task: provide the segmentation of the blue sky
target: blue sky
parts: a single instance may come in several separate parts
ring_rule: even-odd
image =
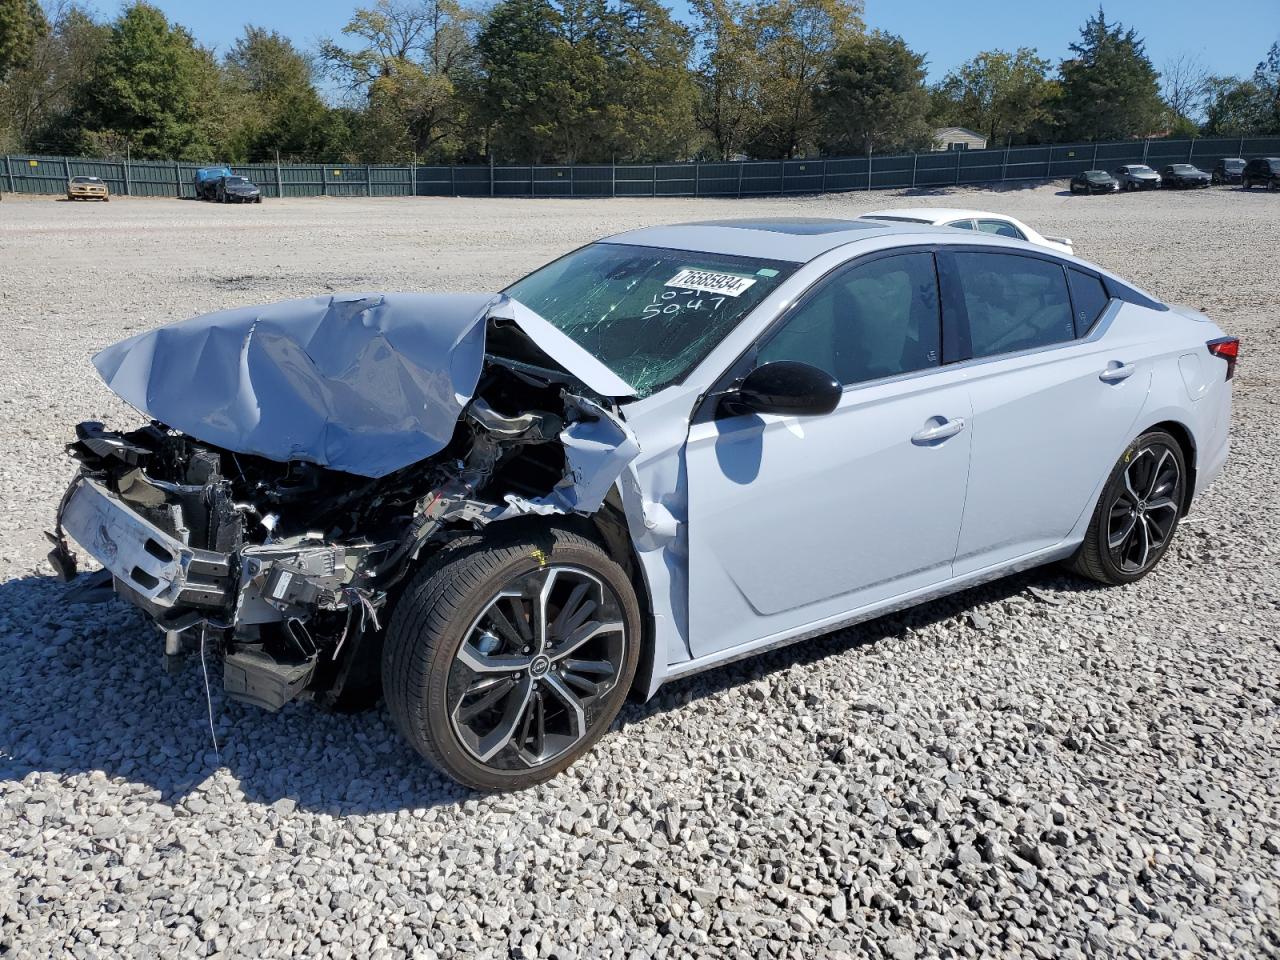
[[[1073,2],[1066,0],[865,0],[868,25],[902,35],[913,48],[928,55],[931,82],[983,49],[1031,46],[1055,62],[1063,57],[1087,17],[1097,8],[1096,0]],[[1276,0],[1232,0],[1218,3],[1190,0],[1106,0],[1107,16],[1137,28],[1147,41],[1147,50],[1157,68],[1180,53],[1196,54],[1213,73],[1249,74],[1272,42],[1280,38],[1280,2]],[[225,52],[247,22],[281,31],[306,48],[325,35],[337,35],[360,0],[151,0],[173,19],[189,28],[201,43]],[[122,4],[105,0],[90,3],[103,13],[114,16]],[[674,0],[673,7],[683,12],[685,0]]]

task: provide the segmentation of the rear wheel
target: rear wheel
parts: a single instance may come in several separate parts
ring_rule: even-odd
[[[1134,441],[1114,467],[1097,505],[1084,541],[1070,562],[1073,569],[1084,576],[1112,585],[1134,582],[1150,572],[1168,549],[1177,527],[1186,490],[1186,464],[1181,448],[1175,438],[1163,431],[1151,431]]]
[[[401,734],[426,758],[456,781],[482,791],[518,790],[548,780],[571,765],[603,735],[621,707],[635,673],[639,655],[640,615],[634,592],[624,570],[595,543],[560,527],[536,532],[525,528],[476,540],[451,551],[441,563],[426,566],[396,604],[384,644],[382,674],[387,706]]]

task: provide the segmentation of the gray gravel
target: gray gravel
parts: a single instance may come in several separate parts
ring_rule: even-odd
[[[0,211],[0,520],[0,953],[18,956],[619,957],[673,956],[1280,957],[1280,646],[1278,417],[1280,196],[1225,191],[1070,199],[1058,187],[741,202],[621,201],[303,200],[232,209],[181,201],[119,199],[100,207],[6,197]],[[1131,588],[1100,590],[1051,570],[1034,572],[672,686],[625,718],[584,761],[554,782],[518,796],[472,796],[440,777],[399,743],[383,710],[342,717],[297,705],[271,716],[212,696],[222,756],[212,753],[199,664],[171,677],[161,671],[159,637],[127,606],[61,607],[41,538],[70,470],[59,448],[78,419],[132,420],[93,375],[86,358],[126,333],[215,308],[341,288],[486,289],[595,236],[638,224],[743,214],[844,214],[906,201],[983,207],[1016,214],[1164,297],[1202,307],[1243,340],[1232,461],[1155,574]]]

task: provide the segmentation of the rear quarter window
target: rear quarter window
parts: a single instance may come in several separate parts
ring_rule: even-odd
[[[1099,277],[1071,268],[1068,273],[1073,309],[1074,330],[1077,337],[1084,336],[1097,320],[1110,302],[1110,298],[1105,285]]]

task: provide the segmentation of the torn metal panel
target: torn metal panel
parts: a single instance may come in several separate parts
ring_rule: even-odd
[[[219,312],[154,329],[107,348],[94,357],[95,366],[113,391],[148,416],[210,444],[279,461],[300,460],[367,477],[380,477],[439,452],[450,440],[460,412],[473,393],[484,362],[484,319],[493,294],[349,294],[296,300]]]
[[[569,372],[591,390],[603,397],[626,398],[635,396],[635,388],[616,374],[572,339],[538,314],[513,298],[503,295],[489,307],[488,317],[513,321],[555,364]]]
[[[566,473],[546,497],[528,499],[510,495],[505,497],[508,507],[498,518],[521,513],[551,514],[556,513],[575,513],[590,514],[599,509],[609,491],[622,473],[640,452],[638,441],[626,423],[594,402],[578,397],[566,396],[570,420],[558,436],[566,457]]]

